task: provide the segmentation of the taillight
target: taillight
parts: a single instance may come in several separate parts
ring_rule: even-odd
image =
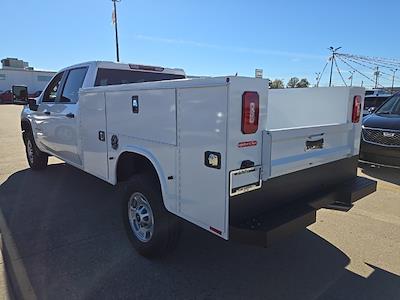
[[[242,122],[241,127],[242,133],[246,134],[250,134],[254,133],[258,130],[259,112],[259,96],[257,92],[253,92],[245,91],[242,96]]]
[[[358,95],[354,97],[353,103],[352,120],[353,123],[358,123],[360,119],[361,113],[361,102],[362,104],[361,98],[362,100],[361,96]]]

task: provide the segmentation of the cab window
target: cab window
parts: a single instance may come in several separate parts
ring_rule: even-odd
[[[95,82],[95,86],[103,86],[124,84],[144,82],[161,81],[168,80],[183,79],[186,77],[183,75],[163,73],[149,72],[130,70],[114,69],[98,68],[97,74]]]
[[[60,102],[67,103],[75,103],[78,101],[79,93],[79,89],[82,87],[88,68],[86,67],[82,68],[79,68],[73,69],[68,72],[60,100]]]
[[[57,92],[59,88],[64,72],[60,72],[62,73],[59,73],[55,76],[46,89],[42,100],[44,102],[55,102],[55,101],[57,97]]]

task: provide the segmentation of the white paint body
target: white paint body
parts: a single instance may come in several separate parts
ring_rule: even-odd
[[[31,111],[26,106],[21,116],[30,120],[38,147],[43,151],[52,154],[69,163],[112,184],[117,184],[116,169],[119,156],[125,152],[141,154],[150,160],[159,175],[164,204],[167,210],[225,239],[229,239],[229,199],[232,189],[293,172],[358,154],[361,128],[361,122],[353,124],[351,118],[354,95],[364,95],[364,90],[360,88],[315,88],[272,91],[267,89],[268,81],[264,79],[236,77],[202,78],[128,84],[102,87],[93,87],[97,64],[89,63],[86,77],[77,103],[68,105],[39,103],[38,112]],[[245,91],[256,91],[259,96],[259,129],[253,134],[243,134],[241,130],[242,96]],[[221,153],[221,169],[205,167],[204,157],[206,150]],[[326,143],[323,149],[305,151],[305,141],[322,134]],[[241,168],[241,163],[246,160],[254,162],[256,172],[243,172],[234,180],[230,179],[232,172]],[[139,114],[132,111],[132,96],[137,96],[139,100]],[[118,137],[119,145],[117,149],[111,148],[111,138],[114,134]],[[76,114],[73,120],[67,120],[64,116],[68,111]],[[238,147],[239,142],[257,142],[248,147]],[[48,117],[42,113],[49,108],[55,113]],[[99,131],[105,132],[105,141],[99,140]]]

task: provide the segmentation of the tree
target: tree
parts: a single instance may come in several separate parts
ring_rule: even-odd
[[[299,82],[300,81],[299,78],[295,77],[291,77],[293,78],[290,78],[287,84],[287,88],[293,88],[297,87],[297,85]]]
[[[282,89],[284,88],[284,84],[283,80],[279,79],[276,79],[270,82],[270,88],[273,89]]]
[[[309,87],[310,83],[309,82],[306,78],[302,78],[296,85],[296,88],[305,88]]]

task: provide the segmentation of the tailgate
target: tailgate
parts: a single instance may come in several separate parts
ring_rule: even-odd
[[[361,117],[357,122],[353,122],[352,115],[359,105],[355,105],[355,98],[360,102],[362,108],[363,89],[356,87],[335,87],[331,88],[316,88],[271,90],[269,94],[267,113],[267,125],[262,135],[263,147],[262,153],[263,175],[262,179],[265,180],[271,177],[275,177],[357,155],[359,150],[361,126]]]
[[[263,180],[274,177],[294,172],[311,167],[316,166],[352,156],[354,151],[354,124],[349,123],[345,124],[335,124],[320,126],[305,127],[297,128],[267,130],[263,131],[263,149],[262,153],[263,171]]]

